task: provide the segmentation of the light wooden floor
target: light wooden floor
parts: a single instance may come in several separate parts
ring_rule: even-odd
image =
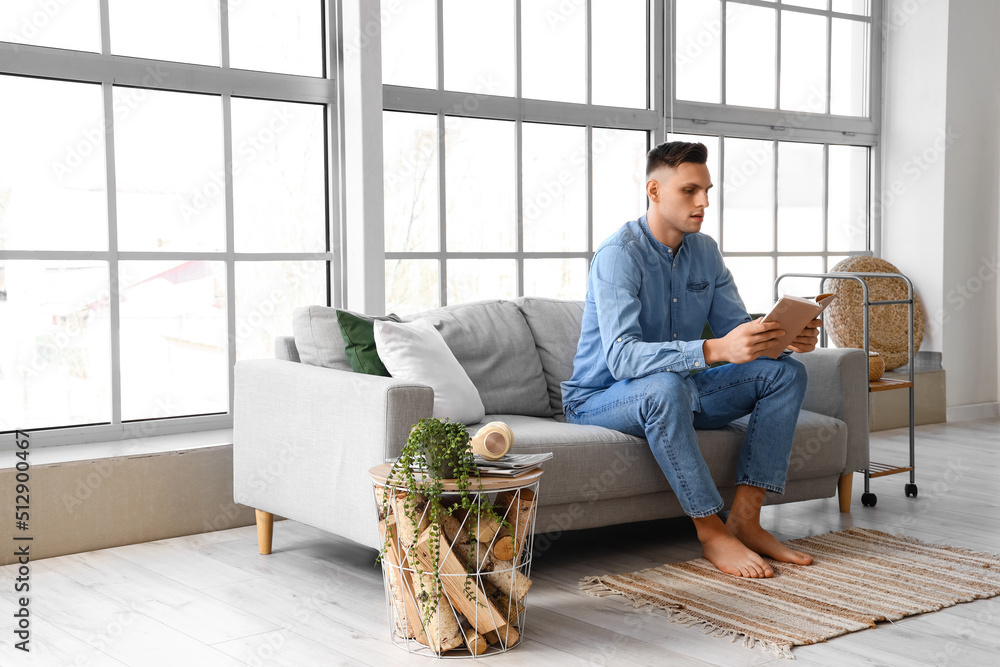
[[[375,568],[373,551],[288,520],[275,525],[275,553],[259,557],[253,527],[153,542],[40,561],[31,565],[32,652],[28,657],[11,647],[14,566],[0,567],[0,666],[119,666],[340,665],[427,665],[429,658],[409,655],[387,641],[386,613],[380,570]],[[666,621],[662,615],[634,609],[611,598],[596,598],[579,593],[576,583],[582,576],[633,570],[700,556],[690,521],[683,519],[566,534],[536,556],[528,605],[526,641],[510,653],[488,658],[488,665],[758,665],[763,663],[810,665],[993,665],[1000,650],[1000,598],[974,602],[833,639],[825,644],[794,649],[798,663],[786,663],[759,649],[751,650]],[[918,428],[918,499],[904,498],[902,475],[873,480],[878,507],[860,507],[861,477],[856,475],[853,514],[841,516],[834,498],[765,509],[765,523],[784,540],[856,525],[1000,553],[1000,419]],[[873,459],[895,464],[906,460],[906,430],[882,432],[873,441]]]

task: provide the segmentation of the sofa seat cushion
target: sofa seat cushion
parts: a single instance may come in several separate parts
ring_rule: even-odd
[[[545,379],[532,335],[521,312],[513,301],[496,300],[459,304],[423,312],[403,318],[404,322],[422,318],[431,323],[441,334],[450,349],[477,389],[487,413],[509,414],[550,417],[551,413]]]
[[[644,439],[601,427],[569,424],[550,418],[537,418],[506,414],[487,414],[483,423],[468,427],[472,434],[488,421],[505,421],[514,431],[513,453],[535,453],[554,452],[553,460],[543,465],[545,471],[540,484],[540,505],[553,505],[616,498],[669,491],[670,487]],[[846,461],[846,425],[840,420],[803,410],[799,415],[787,480],[823,477],[842,472]],[[734,485],[739,452],[746,429],[747,417],[719,429],[698,431],[699,443],[716,485],[721,488]]]

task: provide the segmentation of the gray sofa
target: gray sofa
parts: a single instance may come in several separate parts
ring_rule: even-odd
[[[273,515],[277,514],[373,547],[378,545],[375,505],[368,469],[398,454],[412,424],[432,412],[433,392],[429,387],[392,378],[352,373],[332,308],[312,306],[295,310],[292,336],[276,340],[276,359],[242,360],[235,366],[234,501],[257,509],[261,553],[270,553]],[[553,452],[541,482],[535,532],[555,532],[683,515],[682,510],[644,440],[604,428],[566,424],[562,417],[560,383],[570,376],[583,313],[583,302],[529,297],[462,304],[419,313],[402,319],[430,318],[476,386],[486,407],[485,421],[505,421],[514,429],[516,453]],[[862,350],[820,349],[797,357],[808,367],[808,389],[797,425],[785,495],[768,494],[769,504],[830,497],[839,491],[841,511],[849,511],[852,473],[868,465],[867,358]],[[731,502],[738,455],[746,423],[745,418],[721,429],[699,432],[700,447],[724,498]]]

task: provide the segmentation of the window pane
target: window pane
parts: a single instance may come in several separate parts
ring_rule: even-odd
[[[0,263],[0,342],[0,430],[43,428],[109,422],[111,417],[110,338],[108,264],[101,261],[5,260]]]
[[[219,66],[221,62],[219,11],[220,5],[218,0],[109,0],[111,53],[120,55]]]
[[[323,45],[322,0],[228,0],[230,66],[236,68],[314,76],[323,76]]]
[[[826,272],[831,272],[834,266],[842,260],[847,259],[848,255],[839,255],[837,256],[831,255],[827,257],[827,265]]]
[[[712,103],[719,103],[721,91],[721,2],[717,0],[676,0],[676,48],[675,57],[676,79],[676,97],[680,99]],[[735,5],[729,5],[731,11]]]
[[[646,211],[645,176],[645,158],[647,150],[647,133],[642,131],[618,130],[603,128],[594,128],[592,138],[593,172],[593,233],[592,246],[594,250],[624,223],[639,218]]]
[[[114,91],[115,141],[119,247],[124,250],[213,251],[225,249],[225,208],[221,97],[117,87]]]
[[[824,242],[823,235],[823,187],[824,183],[823,162],[823,144],[779,142],[778,149],[778,251],[822,251]]]
[[[225,262],[173,260],[158,261],[124,261],[119,264],[122,419],[129,420],[227,412],[229,406]]]
[[[777,257],[778,275],[785,273],[822,273],[824,269],[824,261],[822,256],[797,256],[793,257]],[[822,292],[822,279],[795,277],[783,278],[778,287],[779,295],[787,294],[804,297],[815,297]]]
[[[436,37],[435,0],[408,0],[393,3],[382,2],[381,29],[382,69],[383,83],[426,88],[436,88]],[[349,37],[344,50],[352,48]],[[353,48],[358,48],[361,44],[355,44]],[[362,37],[358,35],[359,42]]]
[[[487,299],[511,299],[516,297],[516,261],[512,259],[460,259],[462,260],[447,260],[447,304],[454,304]]]
[[[582,300],[586,297],[588,267],[585,259],[568,258],[564,259],[552,258],[554,259],[524,259],[524,296],[540,296],[553,298]]]
[[[385,273],[386,295],[386,313],[393,312],[400,314],[406,314],[441,306],[439,283],[440,279],[440,263],[436,260],[394,260],[386,260]]]
[[[444,89],[480,94],[513,96],[515,92],[515,47],[514,2],[510,0],[444,0]]]
[[[600,105],[647,108],[647,90],[646,14],[647,2],[643,0],[591,0],[592,50],[592,103]]]
[[[846,146],[829,146],[829,153],[828,249],[834,251],[863,251],[867,249],[867,243],[869,208],[869,151],[868,147]]]
[[[524,250],[531,252],[544,251],[578,251],[587,249],[587,192],[586,129],[578,127],[522,123],[523,154],[523,208]]]
[[[733,274],[735,283],[747,309],[747,313],[767,313],[774,303],[773,294],[774,266],[773,260],[768,257],[727,257],[724,262]]]
[[[769,141],[725,138],[723,237],[724,250],[728,252],[739,251],[772,251],[774,247],[773,237],[774,225],[774,164],[773,143]]]
[[[0,77],[0,137],[0,248],[24,250],[106,250],[108,246],[107,203],[103,103],[100,85],[61,82],[10,76]]]
[[[326,304],[326,261],[237,261],[235,265],[235,335],[237,360],[256,358],[274,358],[274,343],[276,337],[290,335],[293,310],[302,306]]]
[[[521,3],[522,41],[522,87],[523,97],[527,98],[586,103],[586,3],[561,0],[533,0]]]
[[[827,18],[784,10],[781,14],[781,109],[825,113],[827,106],[826,80],[827,64]]]
[[[719,137],[715,136],[679,134],[668,135],[668,141],[678,141],[699,142],[704,144],[708,150],[708,158],[707,163],[714,187],[709,192],[709,206],[705,213],[705,217],[700,231],[719,242],[719,223],[720,213],[718,205],[718,197],[720,189],[721,175],[719,168]]]
[[[446,121],[446,155],[445,160],[447,201],[446,218],[447,251],[513,251],[515,247],[515,177],[514,122],[450,117]]]
[[[828,0],[783,0],[783,4],[822,10],[828,10]]]
[[[858,116],[868,116],[869,33],[867,23],[843,19],[832,19],[831,90],[831,114]]]
[[[832,10],[836,12],[857,14],[865,16],[869,16],[869,0],[832,0]]]
[[[423,114],[383,112],[383,163],[385,246],[386,251],[435,251],[439,249],[439,206],[438,125],[436,116]]]
[[[775,26],[776,10],[767,8],[734,3],[729,5],[726,17],[726,104],[768,108],[775,108]]]
[[[4,0],[0,5],[0,40],[14,43],[86,51],[101,52],[100,36],[99,0],[51,0],[47,2],[36,0]]]
[[[325,158],[324,106],[318,105],[233,98],[231,102],[233,137],[233,200],[235,247],[238,252],[280,252],[284,251],[323,252],[326,246]],[[224,189],[219,186],[217,198],[224,203]]]

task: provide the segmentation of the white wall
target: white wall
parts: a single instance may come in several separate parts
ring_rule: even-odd
[[[887,3],[886,66],[884,117],[882,256],[913,278],[928,318],[922,350],[942,351],[947,377],[949,419],[995,415],[998,393],[998,314],[996,253],[1000,198],[1000,51],[995,37],[1000,31],[1000,3],[991,0],[891,0]]]
[[[1000,31],[1000,3],[995,0],[951,0],[949,12],[947,125],[961,137],[946,153],[944,237],[944,343],[943,356],[948,373],[947,394],[950,407],[997,402],[997,221],[1000,204],[1000,152],[996,149],[1000,141],[1000,48],[996,39]]]

